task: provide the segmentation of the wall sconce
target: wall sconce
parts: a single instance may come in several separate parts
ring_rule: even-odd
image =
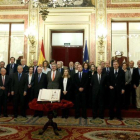
[[[32,47],[34,47],[36,43],[36,42],[35,39],[36,41],[35,35],[36,37],[36,32],[35,34],[34,29],[28,28],[25,33],[25,35],[29,41]]]
[[[31,45],[30,44],[29,51],[29,60],[30,66],[33,66],[33,61],[35,57],[35,52],[34,48],[35,50],[36,40],[36,36],[35,29],[31,28],[28,28],[25,33],[26,38],[28,39]]]

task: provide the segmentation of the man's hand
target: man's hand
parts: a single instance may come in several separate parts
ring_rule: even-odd
[[[3,86],[0,88],[3,90],[5,90],[5,87]]]
[[[81,93],[84,89],[85,88],[79,88],[79,90]]]
[[[64,95],[68,94],[67,93],[67,91],[63,91]]]
[[[114,87],[113,86],[109,86],[110,89],[114,89]]]
[[[9,91],[8,96],[10,96],[10,92]]]
[[[14,95],[14,91],[13,92],[12,90],[11,95]]]
[[[135,90],[137,88],[135,84],[134,86]]]
[[[25,91],[23,95],[26,96],[26,92]]]
[[[122,94],[126,93],[125,92],[125,90],[122,90]]]
[[[28,88],[31,88],[31,85],[28,85]]]

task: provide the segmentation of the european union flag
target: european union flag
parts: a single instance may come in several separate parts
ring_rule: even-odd
[[[88,62],[89,64],[89,58],[87,45],[87,41],[86,41],[84,53],[84,57],[83,62]]]

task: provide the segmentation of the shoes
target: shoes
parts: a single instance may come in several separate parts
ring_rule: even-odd
[[[43,115],[39,115],[39,118],[43,117]]]
[[[68,117],[68,115],[66,115],[65,118],[66,120]]]
[[[26,115],[23,115],[21,116],[26,118]]]
[[[86,116],[82,116],[82,118],[87,119],[87,117]]]
[[[80,116],[75,116],[75,119],[78,119],[79,117]]]
[[[18,115],[14,115],[14,118],[17,118]]]
[[[96,119],[98,117],[93,117],[93,119]]]
[[[140,108],[137,108],[137,111],[140,111]]]
[[[104,119],[104,117],[99,117],[100,119]]]
[[[5,113],[4,117],[8,117],[7,113],[6,115]]]
[[[121,121],[122,120],[124,119],[121,117],[117,117],[117,119]]]
[[[65,118],[65,116],[62,116],[62,118]]]
[[[109,120],[113,120],[114,118],[115,117],[110,117]]]

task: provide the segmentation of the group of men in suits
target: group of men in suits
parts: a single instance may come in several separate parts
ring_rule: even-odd
[[[112,120],[116,116],[120,120],[122,120],[121,111],[122,107],[121,102],[123,94],[128,94],[125,91],[125,74],[123,70],[119,65],[117,61],[113,61],[113,67],[110,67],[109,62],[101,62],[101,65],[97,67],[97,74],[92,75],[90,83],[88,73],[83,73],[83,66],[79,62],[75,62],[75,64],[72,62],[69,63],[69,73],[72,79],[72,88],[71,90],[72,96],[75,100],[75,118],[80,118],[80,107],[82,107],[82,117],[86,119],[87,118],[86,107],[86,99],[88,88],[89,82],[92,87],[92,105],[93,119],[97,118],[98,116],[102,119],[104,118],[104,113],[105,105],[108,104],[110,119]],[[18,65],[14,63],[16,58],[12,57],[10,58],[10,62],[5,69],[3,61],[1,66],[0,87],[0,115],[1,113],[1,106],[3,106],[3,113],[6,118],[7,114],[7,99],[9,95],[13,96],[14,117],[18,117],[18,109],[19,103],[21,108],[21,115],[26,118],[26,97],[28,93],[29,88],[33,87],[34,98],[38,98],[39,90],[43,88],[52,89],[60,89],[60,83],[62,76],[64,72],[61,61],[55,62],[55,60],[51,60],[49,67],[52,69],[46,75],[42,71],[42,67],[37,66],[37,60],[33,61],[34,66],[29,68],[26,64],[26,60],[24,59],[21,60],[21,65],[17,66]],[[131,88],[132,94],[133,104],[135,104],[140,111],[140,59],[137,64],[138,64],[138,68],[134,68],[134,62],[130,61],[129,65],[129,69],[132,75]],[[30,69],[34,72],[31,80],[31,84],[29,84],[29,75]],[[34,117],[38,116],[42,117],[43,112],[35,111]],[[116,108],[116,113],[114,112],[114,108]],[[99,116],[98,114],[98,108],[99,110]]]

